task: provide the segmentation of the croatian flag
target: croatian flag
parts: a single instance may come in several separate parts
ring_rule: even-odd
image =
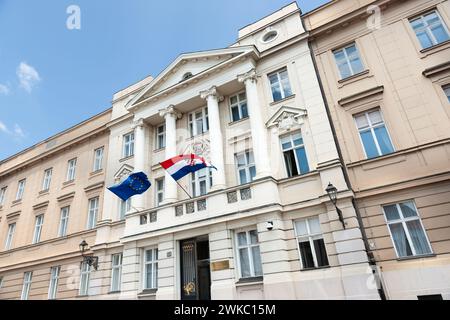
[[[190,173],[200,170],[204,168],[209,167],[213,168],[217,170],[218,169],[211,164],[205,161],[205,159],[194,154],[188,154],[184,155],[179,155],[175,157],[171,158],[160,163],[163,168],[171,175],[174,180],[178,180]]]

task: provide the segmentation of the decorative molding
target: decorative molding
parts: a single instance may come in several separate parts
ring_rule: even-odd
[[[219,101],[223,101],[224,99],[224,97],[219,94],[217,90],[217,87],[213,85],[213,86],[208,89],[199,92],[201,98],[204,99],[208,99],[210,96],[215,98]]]
[[[75,194],[75,191],[68,193],[61,196],[57,197],[57,201],[59,202],[64,201],[69,199],[74,198]]]
[[[35,205],[33,205],[33,210],[39,210],[47,207],[49,203],[49,200],[48,200],[46,201],[45,201]]]
[[[142,118],[140,118],[136,120],[133,120],[132,125],[132,129],[136,129],[138,127],[144,127],[145,125],[144,119]]]
[[[286,106],[281,106],[271,117],[266,123],[266,127],[269,128],[277,127],[279,129],[284,132],[293,130],[300,127],[300,125],[304,123],[304,119],[307,115],[307,110],[305,109]]]
[[[450,71],[450,61],[425,69],[422,73],[425,77],[429,78],[434,76],[442,72],[449,71]]]
[[[97,183],[96,183],[88,186],[84,188],[84,190],[86,193],[89,192],[102,188],[104,186],[104,182],[102,181]]]
[[[21,212],[20,210],[18,211],[16,211],[11,213],[7,215],[6,216],[7,221],[9,222],[11,220],[18,218]]]
[[[338,101],[338,104],[343,107],[355,102],[358,101],[368,98],[372,96],[382,94],[384,91],[384,86],[382,85],[380,86],[374,87],[348,96],[343,98]]]
[[[253,68],[252,69],[242,74],[237,75],[237,78],[238,82],[244,83],[248,80],[256,82],[257,81],[257,77],[256,70],[257,69]]]
[[[173,116],[177,119],[179,119],[182,117],[182,113],[178,112],[175,107],[174,105],[170,105],[167,107],[159,110],[159,114],[162,118],[166,118],[166,116]]]
[[[114,178],[116,182],[120,181],[123,177],[131,173],[134,169],[135,168],[128,164],[123,164],[118,171],[114,174]]]

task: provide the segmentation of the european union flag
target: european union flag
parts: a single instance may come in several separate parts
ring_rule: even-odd
[[[107,188],[115,194],[124,201],[125,201],[132,196],[137,194],[141,194],[145,192],[151,185],[149,180],[145,173],[141,172],[136,172],[138,173],[133,173],[128,176],[124,181],[119,184]]]

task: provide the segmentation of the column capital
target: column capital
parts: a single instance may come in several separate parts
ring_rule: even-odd
[[[159,115],[164,118],[166,118],[166,116],[172,116],[176,118],[176,119],[180,119],[182,116],[182,114],[176,110],[174,105],[170,105],[167,107],[159,110]]]
[[[133,120],[132,124],[132,128],[134,129],[138,127],[144,127],[145,125],[144,119],[143,118],[140,118]]]
[[[219,101],[223,101],[224,98],[219,93],[216,86],[211,86],[209,89],[200,91],[200,96],[202,99],[206,99],[211,96],[212,97],[216,98]]]
[[[253,81],[255,82],[257,81],[257,77],[256,70],[257,69],[253,68],[247,72],[237,75],[238,82],[240,82],[244,83],[249,80],[253,82]]]

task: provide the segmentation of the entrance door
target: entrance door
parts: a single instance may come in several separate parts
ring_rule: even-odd
[[[210,277],[209,252],[209,243],[207,238],[198,238],[194,239],[184,240],[180,243],[181,262],[181,300],[206,300],[210,299],[210,288],[211,284]]]

